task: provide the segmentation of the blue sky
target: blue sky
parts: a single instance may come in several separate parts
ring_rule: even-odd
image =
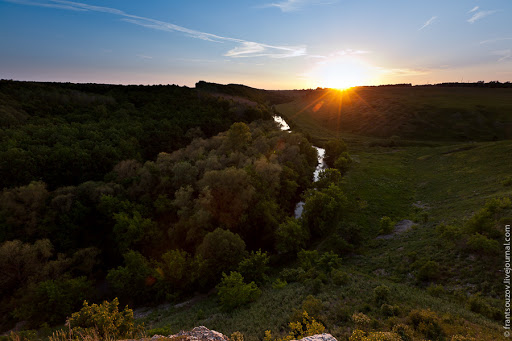
[[[341,87],[357,85],[411,82],[417,84],[451,81],[512,80],[512,1],[483,1],[461,0],[457,1],[313,0],[158,0],[139,1],[117,0],[76,2],[61,0],[0,0],[0,79],[137,84],[175,84],[192,86],[199,80],[223,83],[240,83],[260,88],[275,89],[307,88],[320,86]]]

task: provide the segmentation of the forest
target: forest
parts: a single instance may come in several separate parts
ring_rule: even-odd
[[[2,81],[1,94],[6,99],[3,110],[11,114],[2,127],[3,190],[0,197],[0,260],[3,329],[18,321],[28,321],[30,327],[62,323],[87,300],[118,297],[122,303],[133,306],[180,299],[197,291],[206,291],[221,280],[221,273],[239,269],[248,280],[261,280],[257,265],[265,266],[271,253],[300,251],[318,231],[292,219],[295,204],[304,190],[311,187],[312,175],[317,163],[317,153],[308,140],[298,134],[281,131],[270,118],[268,106],[245,106],[190,89],[175,87],[132,87],[61,84],[37,84]],[[323,189],[309,196],[304,216],[320,229],[337,215],[336,211],[316,215],[323,201],[344,198],[339,188],[326,182]]]

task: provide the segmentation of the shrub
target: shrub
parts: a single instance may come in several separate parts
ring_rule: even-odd
[[[440,297],[443,293],[444,295],[444,287],[441,285],[431,285],[427,288],[427,292],[432,296],[435,297]]]
[[[238,269],[247,282],[253,281],[258,284],[262,284],[268,280],[267,273],[269,269],[268,265],[270,258],[267,252],[263,252],[260,250],[256,252],[252,251],[248,258],[246,258],[240,262]]]
[[[400,312],[400,307],[387,304],[382,304],[380,309],[382,314],[389,317],[392,316],[398,316]]]
[[[322,254],[319,258],[317,262],[317,267],[322,271],[325,273],[330,273],[332,270],[337,269],[341,266],[341,259],[338,255],[331,251]]]
[[[472,295],[468,300],[467,305],[468,309],[474,312],[485,316],[489,318],[494,319],[498,321],[502,319],[503,317],[499,310],[489,305],[486,301],[480,294]]]
[[[440,268],[438,263],[434,261],[427,261],[418,271],[417,276],[418,280],[423,281],[428,281],[437,279],[440,275]]]
[[[398,335],[399,335],[402,341],[413,341],[413,331],[408,325],[402,324],[397,324],[393,326],[392,331]]]
[[[310,238],[309,231],[305,225],[298,220],[291,217],[289,217],[282,223],[281,223],[276,231],[276,249],[281,252],[285,253],[292,252],[297,252],[306,247],[308,242]]]
[[[477,212],[469,219],[465,225],[465,229],[468,234],[472,234],[479,233],[491,239],[499,239],[503,233],[495,226],[501,216],[504,210],[512,207],[512,203],[510,198],[495,198],[486,202],[483,208]]]
[[[301,280],[305,274],[304,268],[300,267],[298,268],[287,268],[283,269],[280,273],[280,277],[284,280],[290,282],[296,282]]]
[[[499,254],[500,250],[500,244],[495,240],[490,239],[483,235],[477,233],[470,236],[467,241],[466,246],[468,251],[480,254],[489,255],[494,255]]]
[[[354,313],[351,318],[352,318],[352,320],[358,329],[367,330],[371,321],[371,320],[368,316],[363,313]]]
[[[217,285],[219,302],[225,311],[230,311],[244,304],[254,301],[261,295],[261,291],[254,282],[247,284],[244,283],[242,275],[238,272],[231,272],[229,276],[224,273],[221,282]]]
[[[335,269],[331,271],[331,278],[334,284],[339,286],[344,285],[345,285],[350,282],[350,278],[349,274],[337,269]]]
[[[32,286],[26,294],[22,298],[19,307],[14,311],[14,315],[21,320],[30,320],[35,326],[45,322],[51,325],[59,324],[64,322],[66,318],[81,307],[84,300],[90,298],[93,294],[92,283],[83,276],[78,278],[64,278],[57,280],[48,280]]]
[[[325,155],[324,159],[327,165],[331,166],[330,167],[334,166],[335,160],[343,153],[347,151],[347,147],[345,143],[342,139],[332,139],[327,142],[325,146]]]
[[[346,173],[349,169],[353,161],[347,152],[344,152],[335,160],[334,165],[335,168],[338,169],[341,174],[341,175],[345,175]]]
[[[136,324],[134,318],[132,310],[127,307],[121,312],[118,308],[119,302],[116,297],[112,302],[104,301],[101,305],[94,304],[90,305],[85,301],[81,310],[72,314],[68,319],[67,323],[71,333],[78,333],[82,331],[89,333],[94,329],[102,339],[111,338],[136,338],[143,330],[143,325]]]
[[[369,332],[367,333],[361,330],[357,329],[352,333],[348,341],[403,341],[398,334],[391,332]]]
[[[394,224],[390,217],[385,216],[380,219],[380,229],[379,233],[382,234],[390,234],[393,232],[394,228]]]
[[[410,312],[408,317],[411,323],[416,330],[421,333],[428,338],[435,340],[444,340],[445,333],[439,322],[437,315],[433,312],[429,310],[414,310]]]
[[[388,303],[389,302],[390,290],[387,286],[383,285],[381,285],[376,287],[373,291],[374,295],[374,299],[376,303],[378,306],[384,303]]]
[[[244,341],[244,337],[242,333],[238,331],[234,331],[236,332],[232,333],[229,339],[231,341]]]
[[[450,225],[441,224],[436,227],[436,233],[442,238],[449,241],[456,241],[462,234],[462,232],[460,228],[452,225]]]
[[[510,177],[505,178],[502,182],[502,185],[506,187],[512,186],[512,177],[508,176]]]
[[[284,280],[282,280],[278,278],[272,284],[272,288],[275,289],[281,289],[287,286],[288,283]]]

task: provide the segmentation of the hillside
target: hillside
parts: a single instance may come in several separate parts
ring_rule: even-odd
[[[357,87],[343,91],[324,89],[305,91],[302,97],[294,101],[276,106],[277,110],[292,121],[302,126],[312,126],[308,131],[313,135],[318,127],[335,135],[339,133],[349,133],[371,137],[386,138],[397,136],[406,139],[438,141],[492,141],[512,138],[512,88],[444,87],[440,86],[420,87],[396,87]]]

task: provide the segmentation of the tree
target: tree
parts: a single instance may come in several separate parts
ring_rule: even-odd
[[[221,224],[231,229],[235,228],[240,222],[244,213],[248,208],[255,193],[255,189],[250,182],[250,178],[246,171],[232,167],[226,169],[207,171],[202,179],[198,183],[200,188],[208,187],[211,195],[211,200],[207,203],[207,208],[213,217]]]
[[[333,167],[336,160],[342,153],[347,151],[347,147],[345,143],[342,139],[332,139],[327,142],[325,146],[325,155],[324,160],[329,167]]]
[[[307,227],[298,220],[291,217],[288,217],[284,222],[280,224],[276,232],[276,249],[281,252],[286,253],[295,253],[306,247],[310,237]]]
[[[209,265],[208,269],[210,278],[216,278],[224,271],[228,271],[234,269],[246,255],[246,247],[245,242],[241,239],[239,235],[223,229],[218,228],[214,231],[209,233],[205,236],[203,241],[197,250],[197,254],[207,261]]]
[[[245,148],[249,143],[252,139],[250,128],[245,123],[241,122],[237,122],[232,124],[227,134],[229,147],[234,150],[240,150]]]
[[[320,191],[314,191],[306,198],[302,217],[310,230],[312,235],[317,236],[335,228],[339,224],[343,214],[343,210],[346,205],[347,200],[340,187],[334,184],[330,184],[329,187]]]
[[[261,295],[261,291],[254,282],[245,285],[243,276],[237,272],[231,272],[229,276],[224,273],[221,281],[217,286],[219,301],[223,309],[227,311],[230,311],[240,306],[255,300]]]
[[[270,258],[267,252],[263,252],[259,250],[255,252],[253,250],[250,255],[246,258],[240,262],[238,270],[248,282],[254,282],[258,284],[262,284],[268,280],[267,273],[269,269],[268,265]]]
[[[120,266],[116,269],[109,270],[107,277],[107,281],[111,284],[113,291],[123,299],[137,303],[147,302],[154,298],[151,292],[151,288],[156,280],[155,273],[144,256],[138,252],[131,250],[123,255],[125,264],[125,266]]]

